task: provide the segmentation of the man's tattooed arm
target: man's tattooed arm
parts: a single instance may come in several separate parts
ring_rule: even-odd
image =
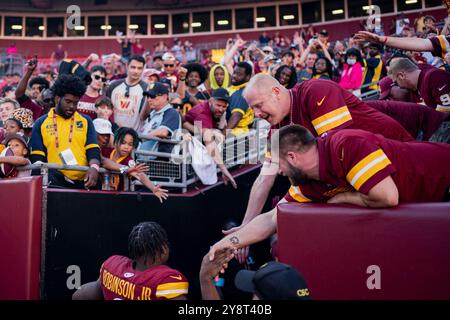
[[[228,240],[234,245],[240,244],[239,243],[239,238],[237,236],[233,236]]]

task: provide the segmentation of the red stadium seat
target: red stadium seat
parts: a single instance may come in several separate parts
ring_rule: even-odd
[[[308,284],[313,299],[450,299],[450,203],[409,204],[400,206],[394,209],[369,209],[345,206],[317,205],[306,205],[286,203],[278,205],[278,248],[280,261],[294,266],[303,274]],[[375,283],[380,285],[380,289],[373,288]],[[374,276],[379,276],[379,283],[374,280]],[[379,272],[373,272],[379,266]]]
[[[39,299],[39,282],[41,251],[41,224],[42,202],[42,177],[25,177],[27,178],[6,179],[0,180],[0,201],[1,205],[0,216],[0,255],[2,262],[0,265],[0,300],[11,299]]]

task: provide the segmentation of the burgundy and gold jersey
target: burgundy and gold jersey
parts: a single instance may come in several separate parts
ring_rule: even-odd
[[[298,124],[303,126],[310,130],[314,136],[320,136],[330,130],[347,128],[352,129],[359,129],[381,134],[388,138],[403,141],[410,141],[414,139],[401,125],[390,117],[370,107],[350,92],[343,89],[336,83],[332,81],[316,79],[313,79],[297,85],[293,88],[289,90],[291,99],[291,114],[280,123],[280,127],[290,124]]]
[[[133,268],[133,261],[127,257],[115,255],[109,258],[104,262],[100,270],[100,280],[103,293],[105,300],[157,300],[172,299],[188,293],[188,281],[180,272],[165,265],[161,265],[150,268],[144,271],[140,271]]]
[[[339,187],[317,181],[310,181],[309,183],[299,186],[291,186],[284,198],[286,201],[291,202],[307,203],[311,202],[316,203],[326,203],[330,199],[339,193],[354,191],[354,189],[350,186],[341,186]]]
[[[445,59],[445,57],[446,53],[450,52],[450,35],[444,36],[445,35],[442,35],[431,38],[430,41],[431,41],[433,46],[433,50],[432,52],[434,56],[437,56],[443,59]]]
[[[441,143],[421,142],[401,142],[384,138],[383,136],[360,130],[340,130],[331,132],[325,137],[318,140],[320,163],[320,181],[338,187],[350,187],[364,194],[368,194],[373,187],[387,177],[391,176],[399,190],[399,203],[414,202],[425,202],[442,201],[446,195],[450,186],[450,171],[448,165],[450,161],[450,145]]]
[[[436,68],[432,67],[424,70],[422,69],[420,74],[418,80],[417,88],[423,100],[426,105],[435,109],[442,112],[450,113],[450,73],[443,70]]]
[[[423,135],[422,140],[426,141],[430,139],[434,132],[438,129],[442,122],[450,120],[450,114],[437,111],[424,105],[407,102],[396,101],[392,100],[374,100],[366,102],[369,106],[378,110],[391,117],[401,124],[413,137],[417,137],[421,131]]]

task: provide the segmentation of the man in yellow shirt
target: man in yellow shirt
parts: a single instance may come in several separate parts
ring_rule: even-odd
[[[231,81],[232,86],[228,88],[230,96],[230,100],[226,115],[227,121],[227,129],[230,129],[232,134],[237,135],[247,132],[249,126],[253,123],[254,117],[253,111],[242,96],[242,93],[246,86],[252,75],[252,66],[246,62],[239,62],[234,68]]]
[[[80,97],[85,93],[86,85],[78,78],[71,75],[61,75],[56,81],[53,87],[56,107],[36,121],[32,131],[31,146],[31,162],[41,161],[50,163],[83,166],[91,166],[87,172],[63,170],[49,170],[49,185],[70,188],[89,189],[97,186],[100,160],[100,150],[97,142],[95,130],[91,119],[87,116],[81,114],[76,111]]]

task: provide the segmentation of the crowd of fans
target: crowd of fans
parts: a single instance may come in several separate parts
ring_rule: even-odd
[[[286,147],[296,141],[309,146],[316,137],[323,137],[330,130],[345,124],[351,129],[363,129],[390,139],[405,141],[416,140],[450,142],[450,18],[441,23],[431,16],[420,16],[414,26],[402,18],[389,38],[380,30],[363,31],[344,39],[331,39],[326,29],[317,31],[312,27],[295,33],[291,39],[276,33],[273,38],[264,33],[255,41],[237,36],[227,41],[223,57],[214,63],[209,55],[199,57],[191,42],[175,39],[171,49],[161,40],[150,53],[142,45],[138,36],[133,33],[128,37],[118,33],[116,37],[122,51],[100,56],[93,53],[83,63],[67,59],[67,51],[59,46],[53,58],[58,63],[58,75],[39,74],[39,61],[36,57],[27,61],[23,75],[9,74],[1,80],[0,121],[0,163],[7,163],[12,167],[41,162],[89,167],[88,171],[49,170],[49,186],[66,188],[124,190],[123,174],[139,181],[162,201],[167,199],[168,191],[152,183],[145,173],[149,167],[133,158],[133,150],[156,151],[153,159],[164,160],[156,154],[173,152],[173,145],[160,139],[173,139],[178,131],[199,132],[222,172],[224,180],[237,187],[233,177],[219,159],[217,142],[229,136],[238,136],[252,130],[256,118],[263,118],[273,126],[301,124],[306,130],[296,128],[281,132]],[[213,267],[203,266],[203,274],[208,278],[233,256],[228,243],[221,242],[212,249],[211,257],[218,255],[220,263]],[[157,232],[161,239],[157,263],[165,263],[168,254],[165,236],[154,226],[141,226],[129,237],[139,237],[139,230]],[[398,199],[386,198],[384,203],[377,202],[370,197],[362,200],[340,199],[344,202],[372,206],[389,206],[398,204]],[[245,240],[235,243],[237,236],[227,236],[226,240],[241,247],[260,239],[259,235],[252,238],[254,230],[238,235]],[[3,170],[0,175],[10,178],[29,175],[31,171]],[[149,254],[140,252],[131,257],[144,269],[149,267],[145,259]],[[252,195],[243,225],[249,223],[261,210],[252,210]],[[306,174],[288,166],[284,171],[290,178],[296,173],[300,185]],[[106,182],[99,177],[99,167],[122,173],[110,176]],[[291,188],[290,199],[306,198],[305,194]],[[186,279],[180,275],[179,292],[187,293]],[[360,98],[375,97],[381,100],[362,103]],[[264,235],[273,234],[273,218]],[[360,139],[371,140],[375,137],[361,135]],[[292,109],[292,104],[301,106],[298,111]],[[400,102],[396,107],[386,101]],[[213,298],[217,295],[210,291],[208,297]],[[140,141],[140,135],[151,139]],[[160,295],[167,298],[179,296]]]

